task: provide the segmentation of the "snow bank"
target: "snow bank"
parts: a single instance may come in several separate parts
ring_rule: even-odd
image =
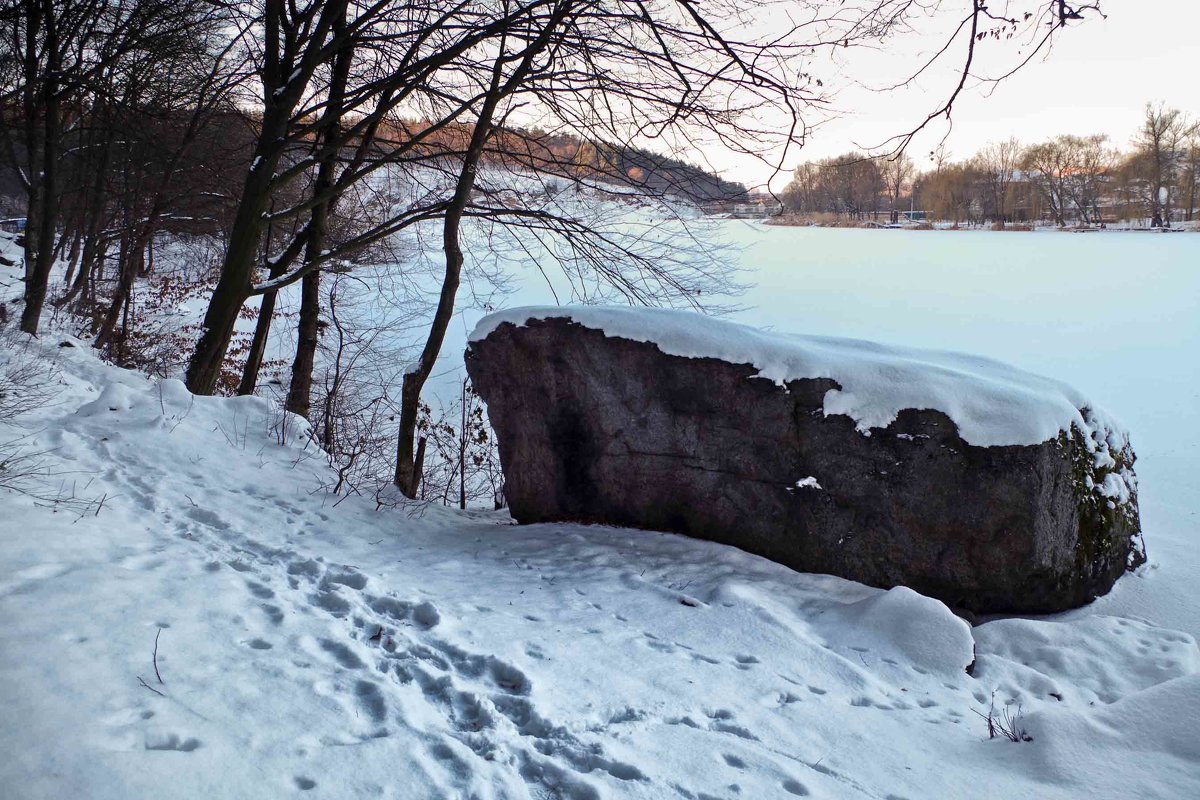
[[[1048,783],[1068,784],[1082,775],[1092,775],[1107,784],[1101,796],[1181,798],[1195,796],[1196,767],[1200,759],[1200,676],[1194,675],[1168,681],[1097,709],[1082,707],[1047,707],[1026,716],[1023,727],[1036,741],[1027,770]]]
[[[1123,449],[1129,439],[1123,428],[1072,387],[991,359],[952,352],[887,346],[861,340],[773,333],[693,313],[660,309],[604,307],[525,307],[496,312],[481,319],[468,340],[480,341],[505,322],[521,327],[532,319],[564,318],[612,337],[654,343],[666,354],[691,358],[711,358],[754,365],[759,376],[783,385],[792,380],[824,378],[835,380],[842,388],[830,390],[824,398],[824,414],[850,416],[864,435],[892,423],[901,409],[927,409],[941,411],[953,420],[965,442],[978,446],[1035,445],[1076,428],[1085,434],[1091,450]]]
[[[973,631],[977,645],[978,662],[976,677],[999,688],[1005,695],[1026,702],[1034,698],[1056,697],[1069,704],[1109,704],[1162,683],[1200,673],[1200,649],[1191,635],[1123,617],[1097,615],[1069,621],[1002,619],[979,626]]]
[[[869,650],[881,657],[890,657],[916,666],[937,674],[950,676],[960,674],[974,661],[974,642],[969,624],[952,613],[942,602],[900,586],[841,608],[830,609],[813,623],[827,643],[836,648],[862,652]]]

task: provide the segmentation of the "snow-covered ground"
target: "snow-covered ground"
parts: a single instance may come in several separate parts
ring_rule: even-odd
[[[994,620],[972,628],[937,602],[903,589],[885,592],[827,576],[804,575],[727,547],[649,532],[567,525],[513,526],[502,514],[401,508],[354,496],[338,502],[318,490],[328,468],[299,428],[265,400],[192,398],[177,381],[154,382],[97,362],[81,341],[64,348],[50,335],[27,351],[6,340],[0,359],[31,358],[56,365],[52,401],[15,420],[0,420],[0,442],[25,433],[56,476],[39,479],[42,494],[66,490],[83,500],[57,505],[0,489],[0,796],[18,798],[625,798],[1187,798],[1200,796],[1200,523],[1200,400],[1199,237],[1083,236],[784,229],[729,222],[727,236],[747,245],[743,263],[758,269],[742,320],[793,332],[877,339],[904,346],[973,351],[1070,382],[1124,420],[1136,449],[1149,564],[1088,608],[1051,618]],[[983,718],[994,696],[997,710],[1009,707],[1033,741],[988,740]],[[542,301],[532,284],[518,300]]]

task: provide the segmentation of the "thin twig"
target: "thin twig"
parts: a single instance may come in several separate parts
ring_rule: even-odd
[[[160,696],[165,698],[166,696],[164,693],[158,690],[146,683],[144,679],[140,676],[138,676],[138,680],[141,685],[151,691]]]
[[[162,630],[161,626],[156,633],[153,654],[153,663],[156,676],[160,684],[165,684],[161,676],[157,663],[157,657],[158,643]]]

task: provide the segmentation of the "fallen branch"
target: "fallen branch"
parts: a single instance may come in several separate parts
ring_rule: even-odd
[[[160,626],[156,634],[153,652],[153,664],[156,676],[160,684],[165,684],[160,674],[157,662],[158,641],[162,631]]]

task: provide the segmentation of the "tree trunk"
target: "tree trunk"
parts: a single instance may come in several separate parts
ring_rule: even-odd
[[[82,299],[76,305],[76,312],[82,309],[84,292],[91,278],[95,260],[101,250],[101,240],[105,207],[105,198],[102,183],[103,177],[107,172],[111,154],[112,136],[106,136],[101,147],[98,163],[95,169],[84,202],[82,229],[82,246],[78,271],[73,282],[68,278],[67,283],[69,287],[65,293],[55,304],[61,307],[68,304],[76,295]]]
[[[70,247],[67,258],[67,268],[64,280],[64,283],[69,286],[71,284],[75,271],[78,266],[82,242],[82,232],[77,229],[72,238]]]
[[[461,384],[460,401],[461,416],[459,436],[459,504],[460,510],[465,510],[467,506],[466,486],[465,475],[467,467],[467,453],[469,440],[468,427],[469,422],[467,404],[467,381],[465,378]]]
[[[94,343],[94,347],[98,349],[110,344],[116,328],[117,321],[121,318],[130,298],[135,279],[141,274],[145,248],[141,236],[131,233],[126,237],[122,245],[122,250],[118,271],[118,285]]]
[[[277,113],[270,119],[264,118],[264,130],[252,164],[243,187],[241,202],[232,228],[218,283],[213,292],[202,324],[202,333],[191,358],[186,375],[187,388],[194,394],[212,395],[218,383],[224,359],[242,306],[249,296],[260,236],[264,225],[264,213],[267,208],[273,174],[279,159],[278,144],[283,135],[286,121]]]
[[[531,69],[534,57],[547,45],[549,32],[563,17],[571,4],[563,3],[555,13],[556,21],[547,24],[537,41],[528,46],[521,62],[506,83],[502,83],[503,53],[496,60],[489,89],[474,125],[454,193],[446,209],[443,226],[443,246],[445,254],[445,269],[442,288],[426,342],[416,366],[404,375],[401,394],[401,417],[397,445],[397,460],[394,479],[395,484],[406,497],[416,498],[421,482],[425,437],[420,437],[414,454],[420,394],[434,367],[452,316],[463,263],[463,254],[460,243],[461,222],[475,184],[478,163],[492,131],[493,118],[500,101]]]
[[[312,270],[303,277],[301,306],[297,328],[297,345],[292,367],[292,375],[285,406],[286,410],[307,418],[310,412],[313,368],[319,339],[320,287],[321,270]]]
[[[40,171],[40,176],[28,176],[37,188],[31,193],[28,217],[36,218],[36,224],[27,221],[26,237],[26,271],[25,300],[20,326],[21,331],[36,335],[46,297],[53,260],[53,253],[57,219],[57,174],[59,165],[60,103],[58,84],[52,76],[58,74],[60,58],[56,23],[51,14],[46,21],[46,37],[44,46],[47,57],[46,73],[38,78],[43,83],[42,126],[40,147],[41,163],[35,165]]]
[[[252,395],[256,390],[260,369],[272,322],[277,296],[276,289],[263,293],[255,330],[237,391],[238,395]],[[275,279],[282,275],[288,266],[282,258],[273,263],[268,273],[268,279]],[[265,255],[269,259],[272,245],[272,226],[268,224],[266,232]],[[270,209],[274,212],[274,201]]]
[[[285,409],[308,419],[310,413],[313,370],[319,339],[320,290],[320,269],[313,269],[303,276],[301,306],[297,329],[297,344]],[[322,134],[318,141],[325,149],[321,156],[313,189],[314,197],[328,192],[334,184],[337,156],[338,131],[344,111],[346,87],[354,54],[353,48],[347,47],[337,53],[334,60],[326,109],[322,121]],[[328,220],[337,198],[331,197],[316,204],[312,210],[305,248],[305,262],[315,261],[322,253],[327,238]],[[332,24],[335,35],[340,34],[346,23],[344,14]]]
[[[443,240],[446,266],[438,304],[422,354],[415,370],[405,373],[402,385],[400,431],[398,441],[395,484],[407,497],[415,498],[422,476],[413,450],[420,396],[425,383],[430,375],[452,318],[456,294],[460,279],[463,257],[458,236],[465,200],[448,211],[444,224]],[[464,166],[463,175],[469,174],[470,186],[474,183],[475,165]]]
[[[255,392],[266,344],[268,339],[276,301],[277,292],[269,291],[263,294],[255,330],[241,378],[237,391],[237,395],[251,395]]]

